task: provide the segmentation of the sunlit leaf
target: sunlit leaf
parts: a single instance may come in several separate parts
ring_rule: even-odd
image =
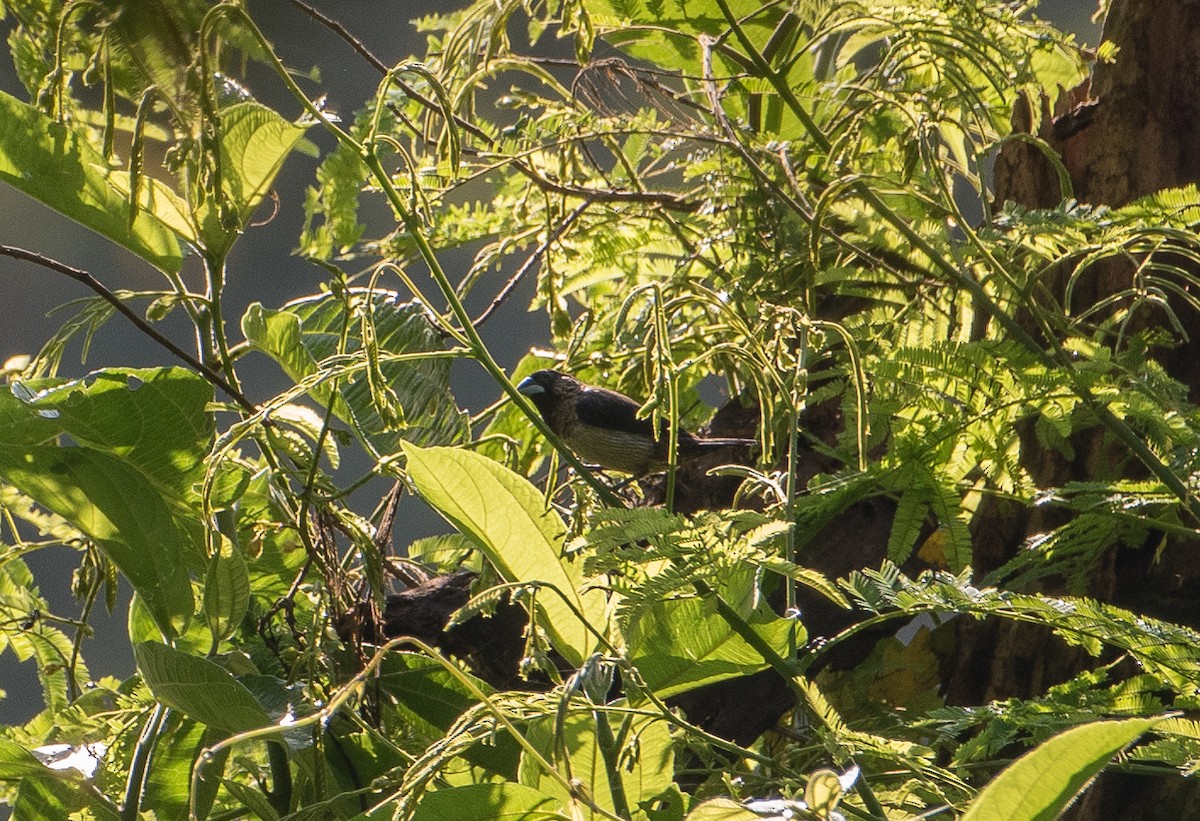
[[[648,687],[663,697],[687,691],[703,684],[753,673],[765,668],[766,663],[761,654],[736,633],[723,618],[701,599],[693,597],[663,601],[640,612],[626,629],[631,659],[641,673]],[[750,621],[752,628],[780,654],[786,656],[806,638],[799,622],[758,613]]]
[[[525,479],[497,463],[474,452],[449,448],[421,448],[405,443],[406,471],[424,499],[463,533],[472,538],[506,580],[552,584],[566,599],[547,589],[538,593],[539,623],[551,637],[557,649],[574,665],[579,665],[597,641],[576,615],[577,610],[594,628],[603,630],[606,606],[603,591],[581,592],[582,574],[581,564],[563,555],[564,527],[556,512],[547,509],[541,493]]]
[[[558,801],[531,788],[512,783],[495,783],[453,787],[426,793],[413,816],[414,821],[511,821],[518,818],[522,821],[571,821],[572,816],[564,811]]]
[[[1115,721],[1099,721],[1077,727],[1060,734],[1027,753],[1004,770],[984,788],[962,817],[963,821],[1054,821],[1078,794],[1109,764],[1112,758],[1153,726],[1159,720],[1135,718]]]
[[[221,667],[206,659],[176,650],[166,645],[145,641],[134,648],[139,670],[148,687],[158,700],[213,728],[230,733],[257,729],[271,722],[267,713],[246,687]]]
[[[182,259],[178,243],[166,224],[147,212],[139,212],[130,229],[130,208],[126,197],[108,180],[107,165],[97,150],[68,127],[49,118],[36,109],[0,91],[0,179],[143,258],[159,269],[170,272],[179,271]]]

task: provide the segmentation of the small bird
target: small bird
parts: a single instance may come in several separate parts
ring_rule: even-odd
[[[519,383],[517,390],[530,398],[549,427],[582,459],[608,469],[640,476],[667,468],[669,439],[665,422],[659,424],[656,438],[654,424],[648,419],[638,418],[639,403],[619,392],[586,384],[567,374],[552,370],[538,370]],[[702,438],[680,429],[678,439],[680,462],[717,448],[734,446],[748,448],[756,445],[755,440],[735,438]]]

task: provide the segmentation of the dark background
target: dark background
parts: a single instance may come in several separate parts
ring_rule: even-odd
[[[311,182],[318,160],[297,153],[289,158],[276,183],[280,209],[272,220],[247,232],[230,253],[226,313],[231,338],[241,338],[236,325],[247,304],[258,300],[270,308],[316,291],[326,276],[322,270],[292,255],[303,220],[303,191]],[[0,243],[24,247],[89,271],[110,288],[135,290],[167,288],[160,274],[130,254],[9,187],[0,184]],[[302,86],[311,98],[327,95],[327,107],[348,119],[376,90],[380,75],[340,40],[284,0],[250,0],[249,11],[288,66],[304,71],[317,64],[321,71],[321,82]],[[34,354],[68,314],[48,318],[47,312],[66,301],[93,295],[82,286],[37,267],[0,256],[0,363],[17,354]],[[340,21],[387,65],[424,52],[424,38],[410,24],[411,17],[428,11],[405,2],[381,3],[376,0],[316,0],[311,4]],[[99,367],[175,364],[166,353],[118,317],[97,333],[86,363],[80,364],[78,343],[63,361],[62,376],[80,376]],[[482,329],[500,363],[509,368],[531,347],[549,338],[543,315],[526,313],[533,286],[528,281]],[[123,627],[129,592],[125,589],[112,617],[99,606],[91,619],[97,636],[85,643],[83,653],[93,677],[109,675],[125,678],[135,670]],[[13,724],[29,719],[44,706],[33,664],[18,664],[11,653],[0,654],[0,688],[8,694],[0,703],[0,723]],[[80,609],[69,593],[70,575],[78,560],[74,551],[56,547],[25,556],[54,612],[66,617],[77,615]],[[1097,0],[1045,0],[1038,14],[1073,32],[1082,43],[1097,45],[1100,29],[1090,21]],[[453,371],[455,393],[462,405],[476,411],[496,400],[499,391],[477,366],[461,362]],[[290,384],[276,367],[260,357],[239,369],[251,401],[263,401]],[[411,498],[397,516],[396,530],[399,543],[446,529],[439,519]],[[289,116],[300,113],[272,73],[254,66],[248,84],[255,96]],[[502,272],[479,284],[468,306],[475,315],[486,306],[507,275]],[[25,100],[6,49],[0,59],[0,88]],[[158,327],[190,349],[188,325],[171,316]],[[443,255],[443,264],[452,277],[470,264],[470,250]],[[364,489],[359,497],[367,510],[385,488],[378,484]],[[333,148],[333,139],[315,128],[308,135],[324,152]],[[200,280],[196,260],[185,260],[184,277],[194,287]],[[385,231],[390,217],[386,212],[367,215]],[[359,461],[342,469],[357,476],[370,467]],[[0,21],[0,33],[7,36],[12,20]]]

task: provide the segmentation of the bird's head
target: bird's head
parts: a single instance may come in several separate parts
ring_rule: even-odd
[[[582,384],[572,376],[553,370],[539,370],[528,376],[517,385],[517,391],[527,396],[543,412],[548,408],[579,392]]]

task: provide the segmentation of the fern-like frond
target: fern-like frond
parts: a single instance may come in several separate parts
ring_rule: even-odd
[[[905,577],[893,564],[885,563],[879,571],[867,570],[852,574],[843,581],[843,587],[861,606],[875,613],[952,612],[980,618],[995,617],[1045,626],[1069,643],[1078,646],[1095,657],[1106,646],[1128,653],[1147,672],[1154,675],[1181,696],[1193,698],[1200,694],[1200,633],[1190,628],[1142,616],[1127,610],[1090,599],[1041,596],[973,586],[967,572],[955,576],[940,572],[925,572],[915,580]]]

